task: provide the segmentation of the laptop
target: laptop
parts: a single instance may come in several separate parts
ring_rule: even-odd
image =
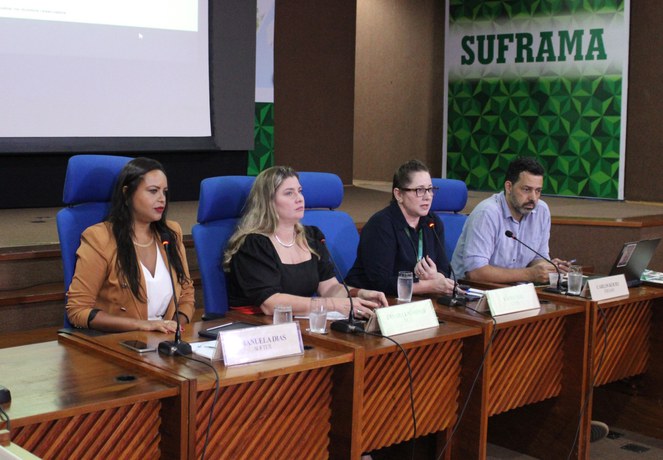
[[[652,258],[661,238],[655,238],[633,242],[629,242],[624,244],[609,274],[610,276],[615,275],[624,274],[628,286],[633,287],[641,284],[641,277]]]

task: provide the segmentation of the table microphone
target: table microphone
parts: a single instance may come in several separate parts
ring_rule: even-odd
[[[544,260],[553,265],[556,270],[558,275],[557,282],[557,287],[555,288],[548,287],[543,289],[544,291],[562,294],[566,293],[561,286],[561,282],[562,276],[558,266],[549,259],[545,257],[541,254],[525,243],[517,238],[511,230],[505,231],[505,236],[514,240],[523,245],[529,249]]]
[[[437,302],[443,305],[454,307],[466,306],[467,300],[465,297],[458,295],[458,286],[456,277],[450,262],[449,267],[453,282],[452,296],[442,296],[437,299]],[[428,226],[432,231],[440,249],[444,250],[444,248],[435,229],[435,220],[432,216],[428,215]]]
[[[331,261],[335,271],[341,276],[341,282],[348,296],[350,303],[350,308],[348,318],[347,320],[338,320],[331,322],[330,329],[340,332],[347,333],[355,333],[364,331],[364,326],[362,321],[359,321],[354,318],[354,312],[353,301],[348,287],[341,275],[341,273],[328,247],[327,247],[325,238],[321,238],[320,241],[327,249],[329,256],[329,260]]]
[[[181,340],[181,330],[179,310],[179,303],[177,298],[171,270],[170,249],[170,237],[168,232],[165,231],[161,233],[161,242],[164,247],[165,248],[168,262],[168,270],[171,283],[172,292],[175,309],[176,329],[174,341],[163,341],[158,344],[158,352],[171,356],[178,354],[181,355],[188,355],[192,353],[192,349],[190,344]]]

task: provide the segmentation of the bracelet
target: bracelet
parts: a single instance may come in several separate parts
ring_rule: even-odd
[[[350,289],[349,290],[349,297],[357,297],[360,290],[361,289],[356,288],[352,288]]]

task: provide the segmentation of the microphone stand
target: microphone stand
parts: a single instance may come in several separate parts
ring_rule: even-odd
[[[566,292],[562,287],[561,282],[562,276],[558,266],[549,259],[545,257],[537,251],[522,241],[517,238],[510,230],[505,231],[505,236],[514,240],[521,244],[552,265],[556,270],[558,275],[556,288],[551,287],[547,287],[543,289],[546,292],[561,294],[565,294]]]
[[[330,251],[326,244],[326,241],[323,237],[320,241],[327,250],[329,256],[329,260],[331,261],[335,271],[341,278],[341,282],[347,294],[350,304],[350,308],[348,318],[347,320],[338,320],[331,322],[330,329],[344,333],[351,333],[364,332],[364,326],[365,322],[356,320],[354,316],[354,310],[352,297],[348,287],[341,275],[341,273]]]
[[[165,248],[168,262],[168,269],[175,309],[176,329],[174,341],[163,341],[158,344],[158,352],[169,356],[178,355],[189,355],[192,353],[192,349],[189,343],[181,340],[181,328],[179,314],[179,303],[176,294],[171,268],[169,238],[168,232],[163,232],[161,236],[162,243]]]
[[[451,296],[442,296],[438,297],[437,302],[442,305],[453,307],[464,307],[468,303],[466,298],[458,295],[458,286],[457,279],[450,262],[449,263],[450,272],[454,284]],[[428,224],[432,231],[440,249],[444,250],[444,248],[435,229],[435,221],[433,217],[429,215],[428,218],[429,219]]]

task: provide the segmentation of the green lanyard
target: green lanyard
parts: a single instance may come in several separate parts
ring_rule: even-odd
[[[417,258],[417,262],[423,258],[423,232],[421,228],[419,229],[418,234],[418,250],[415,246],[414,242],[412,241],[411,234],[407,227],[404,228],[405,232],[414,249],[415,249],[415,254]]]

